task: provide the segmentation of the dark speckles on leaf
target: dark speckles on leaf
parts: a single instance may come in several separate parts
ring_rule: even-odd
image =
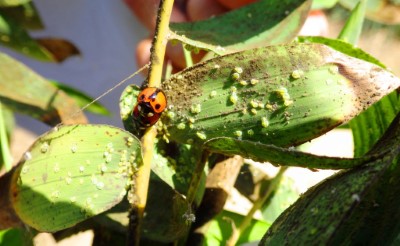
[[[43,173],[42,175],[42,179],[43,183],[46,183],[47,182],[48,174],[49,173]]]

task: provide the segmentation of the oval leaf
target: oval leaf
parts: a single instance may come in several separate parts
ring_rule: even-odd
[[[373,64],[347,56],[321,44],[294,44],[267,47],[245,51],[216,58],[187,69],[173,76],[163,84],[164,91],[168,98],[169,111],[162,116],[166,137],[179,142],[201,144],[206,141],[218,137],[227,137],[281,146],[293,146],[312,139],[349,120],[388,93],[400,86],[400,80],[389,72]]]
[[[128,182],[128,173],[132,170],[135,157],[139,154],[140,146],[139,140],[129,133],[118,128],[104,125],[70,125],[61,127],[55,131],[49,132],[39,138],[25,155],[25,158],[14,175],[11,187],[11,199],[16,212],[26,224],[40,231],[48,231],[52,232],[70,227],[81,221],[107,210],[120,202],[126,193],[126,186]]]
[[[51,125],[57,124],[61,122],[68,124],[77,123],[87,123],[86,118],[75,101],[42,77],[21,63],[6,55],[0,52],[0,98],[3,103],[13,110],[27,114],[44,122]]]

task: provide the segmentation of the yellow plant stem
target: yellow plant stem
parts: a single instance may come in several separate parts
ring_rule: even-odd
[[[135,244],[139,245],[140,233],[143,217],[144,210],[146,206],[149,183],[152,159],[153,158],[154,142],[157,133],[156,128],[151,127],[146,130],[141,140],[143,149],[143,162],[138,171],[136,180],[135,191],[138,200],[136,204],[131,204],[135,207],[131,208],[138,216],[135,220],[137,223],[136,228],[130,228],[132,229],[131,233],[135,234]],[[160,87],[163,69],[163,64],[167,42],[168,41],[167,36],[169,32],[169,22],[174,1],[172,0],[161,0],[158,11],[155,34],[153,40],[150,59],[150,65],[148,79],[148,87]]]
[[[149,71],[148,80],[148,87],[159,87],[161,83],[163,68],[163,64],[165,55],[166,47],[168,41],[169,27],[169,22],[171,14],[174,1],[172,0],[162,0],[158,11],[156,27],[156,32],[154,36],[151,50],[150,63],[151,63]]]
[[[270,184],[268,188],[260,198],[255,201],[252,207],[246,216],[241,223],[237,228],[233,228],[232,233],[226,244],[228,246],[232,246],[236,245],[239,238],[245,229],[247,229],[251,222],[256,211],[259,210],[271,195],[277,188],[281,180],[284,173],[287,169],[287,167],[281,167],[277,175],[272,179]]]

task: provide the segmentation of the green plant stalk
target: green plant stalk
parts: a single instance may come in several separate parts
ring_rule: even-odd
[[[12,158],[10,154],[10,152],[8,140],[6,130],[6,128],[3,116],[2,108],[2,104],[0,101],[0,139],[1,151],[3,158],[4,164],[6,171],[10,171],[12,167]]]
[[[164,76],[165,80],[166,80],[170,78],[172,74],[173,67],[170,61],[168,61],[166,65],[165,74]]]
[[[209,152],[204,150],[203,151],[201,157],[197,162],[195,170],[193,171],[193,175],[188,189],[187,196],[187,200],[188,204],[192,205],[193,202],[196,196],[196,195],[203,173],[205,167],[208,163]]]
[[[160,87],[162,77],[163,65],[167,41],[167,35],[169,31],[169,27],[168,27],[174,1],[172,0],[161,0],[159,7],[157,17],[155,34],[153,40],[151,51],[149,72],[148,77],[148,87]],[[139,169],[137,174],[136,187],[135,187],[138,200],[137,204],[131,204],[133,212],[137,212],[137,218],[133,220],[138,224],[129,228],[135,230],[129,233],[135,234],[135,244],[138,245],[140,237],[140,230],[143,218],[144,211],[146,204],[150,177],[151,165],[154,147],[154,140],[157,134],[156,128],[150,126],[146,131],[141,140],[143,148],[143,162]],[[130,218],[134,217],[131,212]]]
[[[193,60],[191,55],[191,51],[190,51],[185,48],[183,44],[182,45],[183,51],[186,64],[186,67],[189,67],[193,66]]]
[[[264,195],[254,202],[252,207],[246,216],[241,223],[237,228],[233,228],[231,237],[228,239],[226,245],[228,246],[232,246],[236,245],[239,238],[242,233],[250,224],[256,211],[259,210],[277,188],[282,178],[284,173],[288,168],[286,167],[281,167],[279,171],[276,176],[272,179],[270,185],[267,190],[268,191],[265,191]]]

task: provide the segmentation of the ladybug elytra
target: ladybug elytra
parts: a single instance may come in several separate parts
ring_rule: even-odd
[[[161,115],[161,114],[165,109],[167,105],[167,101],[166,97],[164,93],[161,89],[153,87],[148,87],[140,92],[137,98],[137,103],[133,111],[133,115],[135,119],[140,125],[148,127],[153,125],[157,122]]]

